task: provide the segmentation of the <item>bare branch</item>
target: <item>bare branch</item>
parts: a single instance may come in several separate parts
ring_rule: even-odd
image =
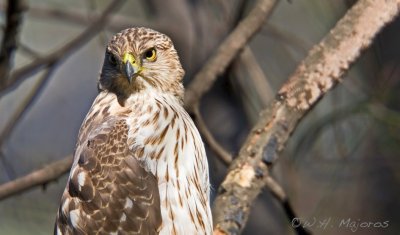
[[[6,87],[0,88],[0,92],[7,92],[13,90],[28,77],[36,73],[41,69],[47,67],[51,64],[57,64],[67,57],[72,53],[81,47],[92,38],[100,31],[104,28],[112,12],[116,11],[122,4],[126,0],[113,0],[104,11],[97,21],[93,22],[86,30],[77,37],[58,50],[46,56],[40,58],[36,60],[24,67],[15,71],[11,76],[7,83]]]
[[[45,85],[51,76],[51,75],[55,67],[50,67],[41,78],[39,78],[33,86],[30,92],[22,102],[17,109],[9,119],[7,124],[5,126],[0,135],[0,148],[12,132],[15,127],[27,110],[31,107],[34,102],[35,98],[39,93]],[[0,152],[0,159],[5,168],[9,178],[14,179],[15,175],[12,165],[6,160],[4,154]]]
[[[383,1],[375,0],[359,0],[346,14],[320,43],[312,49],[306,59],[302,62],[286,84],[282,88],[277,97],[268,108],[262,111],[260,118],[248,136],[237,157],[232,164],[226,177],[219,189],[219,194],[215,200],[213,213],[215,230],[213,234],[239,234],[245,226],[250,212],[250,206],[267,182],[269,173],[267,165],[273,164],[278,155],[283,149],[290,135],[294,130],[300,120],[317,102],[320,98],[337,84],[343,74],[360,54],[361,50],[370,45],[373,38],[385,24],[394,19],[398,13],[400,5],[400,0]]]
[[[29,10],[28,14],[36,18],[41,18],[46,19],[50,18],[62,21],[84,26],[89,25],[97,21],[101,16],[101,14],[94,12],[88,13],[87,11],[79,10],[80,9],[75,10],[61,9],[63,10],[49,8],[44,6],[32,6]],[[114,32],[117,32],[125,28],[133,27],[131,25],[137,25],[151,27],[159,30],[159,27],[157,23],[149,20],[133,19],[130,17],[119,15],[113,15],[112,18],[107,21],[107,25],[104,26],[105,28]]]
[[[274,38],[298,50],[303,53],[307,53],[307,52],[311,46],[307,42],[297,35],[293,33],[285,31],[276,26],[272,24],[265,24],[262,29],[260,33],[260,35],[262,35]]]
[[[266,107],[269,102],[273,99],[274,93],[270,83],[263,71],[252,50],[249,46],[245,46],[239,57],[234,61],[230,75],[231,76],[230,83],[240,96],[246,114],[251,123],[255,123],[258,119],[260,110]]]
[[[283,202],[283,201],[287,200],[287,196],[282,187],[269,175],[265,177],[265,185],[268,187],[266,188],[270,188],[273,195],[281,201]]]
[[[252,79],[257,96],[261,99],[262,104],[266,105],[273,97],[273,90],[271,86],[268,82],[268,80],[263,71],[255,56],[252,51],[252,49],[248,46],[246,46],[241,54],[239,58],[239,64],[243,65],[244,69],[249,73],[249,77]]]
[[[61,176],[68,172],[72,164],[73,159],[71,154],[61,160],[52,163],[46,166],[23,177],[17,179],[13,181],[8,182],[0,186],[0,200],[7,198],[39,185],[43,185],[57,179]]]
[[[6,176],[7,176],[9,180],[15,179],[16,178],[16,174],[14,169],[12,165],[4,155],[3,151],[0,150],[0,161],[4,168],[4,172]]]
[[[44,75],[37,80],[31,89],[31,90],[24,100],[21,103],[17,109],[9,120],[9,121],[6,125],[4,130],[1,132],[0,137],[0,146],[2,146],[4,142],[9,136],[14,128],[26,111],[30,108],[34,101],[36,96],[38,95],[47,82],[51,76],[54,70],[54,66],[53,66],[49,68],[48,68]]]
[[[194,119],[199,130],[199,131],[205,139],[205,141],[216,154],[223,163],[228,166],[232,161],[232,155],[225,150],[218,142],[213,136],[207,127],[200,113],[198,106],[196,105],[193,115],[194,115]],[[265,188],[272,193],[272,194],[280,203],[284,209],[287,217],[288,221],[292,221],[297,217],[292,207],[286,194],[281,186],[271,176],[267,176],[265,183],[266,183]],[[301,226],[297,226],[295,229],[298,234],[308,234],[310,233]]]
[[[266,187],[267,188],[268,188],[274,197],[278,199],[282,206],[284,210],[289,223],[293,223],[294,219],[298,220],[299,218],[295,213],[284,190],[283,189],[270,175],[267,175],[264,182]],[[312,233],[306,229],[302,226],[295,226],[294,229],[298,235],[308,235]],[[302,220],[297,222],[302,223]]]
[[[4,29],[3,38],[1,45],[0,52],[0,90],[7,84],[9,73],[11,69],[12,59],[12,55],[17,46],[18,42],[17,36],[22,22],[22,14],[25,10],[27,8],[26,4],[24,0],[8,0],[7,10],[6,25]]]
[[[23,44],[24,43],[19,42],[18,47],[21,52],[25,54],[34,59],[36,59],[40,57],[40,54],[31,48],[27,45]]]
[[[197,103],[204,93],[208,91],[217,78],[226,68],[232,61],[238,53],[246,44],[250,39],[261,27],[266,17],[271,13],[274,6],[275,6],[276,0],[258,0],[254,7],[249,13],[220,45],[216,52],[207,62],[199,72],[197,73],[187,89],[185,95],[185,107],[189,112],[193,112],[193,108],[195,107],[195,103]]]
[[[219,158],[223,161],[225,165],[229,165],[231,163],[232,159],[232,155],[225,150],[218,142],[214,137],[207,127],[200,113],[198,105],[196,103],[196,106],[193,111],[195,111],[193,113],[195,118],[194,119],[199,130],[199,131],[205,139],[205,142],[209,144],[211,149],[216,153]]]

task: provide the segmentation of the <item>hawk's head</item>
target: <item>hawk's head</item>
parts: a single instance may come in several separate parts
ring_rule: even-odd
[[[153,89],[164,92],[169,92],[177,96],[182,100],[183,94],[183,88],[181,83],[184,73],[176,51],[170,38],[163,34],[147,28],[130,28],[122,31],[114,36],[109,43],[106,50],[104,62],[99,81],[99,89],[115,93],[121,103],[132,94],[147,89]]]

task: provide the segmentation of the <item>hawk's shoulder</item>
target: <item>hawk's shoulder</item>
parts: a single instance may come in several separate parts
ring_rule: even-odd
[[[161,225],[161,216],[158,186],[156,177],[145,169],[137,159],[131,154],[127,142],[129,127],[124,119],[118,119],[114,118],[90,127],[85,137],[78,144],[74,164],[71,170],[69,181],[63,195],[56,222],[55,232],[62,234],[112,233],[117,232],[133,234],[156,234]]]

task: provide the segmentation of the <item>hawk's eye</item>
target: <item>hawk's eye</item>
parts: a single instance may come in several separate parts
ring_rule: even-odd
[[[109,54],[108,59],[111,65],[116,65],[117,64],[117,60],[115,56],[113,54]]]
[[[156,50],[154,48],[152,48],[148,50],[144,53],[145,60],[146,58],[147,60],[152,62],[156,60]]]

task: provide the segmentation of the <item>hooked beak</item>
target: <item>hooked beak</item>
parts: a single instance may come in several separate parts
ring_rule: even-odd
[[[131,83],[134,76],[138,71],[137,66],[134,66],[130,63],[132,62],[127,61],[125,64],[125,74],[129,82],[130,83]]]
[[[137,74],[141,72],[141,68],[140,66],[135,59],[133,55],[129,54],[125,54],[123,59],[124,65],[124,70],[127,80],[128,78],[129,83],[131,83],[134,77],[136,77]]]

